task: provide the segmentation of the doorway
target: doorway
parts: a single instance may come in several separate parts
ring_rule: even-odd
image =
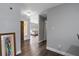
[[[40,42],[48,40],[47,39],[47,32],[46,34],[47,30],[46,32],[47,28],[46,30],[47,24],[46,25],[47,20],[47,16],[39,15],[39,40]]]
[[[27,40],[28,28],[28,22],[26,21],[20,21],[20,29],[21,33],[20,31],[21,37],[21,49],[22,47],[22,43],[26,40]]]
[[[42,46],[46,46],[46,43],[44,42],[44,39],[45,39],[45,34],[46,32],[44,32],[45,31],[45,18],[41,16],[39,17],[40,20],[38,20],[38,23],[36,23],[29,20],[29,21],[20,21],[20,29],[21,29],[20,35],[21,34],[21,50],[23,55],[29,55],[29,53],[30,53],[30,55],[39,55],[40,52],[40,53],[42,48],[41,48]],[[27,40],[28,38],[27,37],[29,35],[29,40]],[[27,33],[27,32],[30,32],[30,33]],[[42,34],[41,36],[40,34]],[[37,53],[38,50],[38,53]],[[34,19],[33,20],[34,21]],[[28,31],[28,30],[30,30]],[[41,37],[39,38],[39,37]],[[42,28],[42,29],[41,28]],[[31,52],[31,53],[30,52]]]
[[[39,55],[40,50],[39,52],[39,50],[40,46],[39,48],[38,35],[39,27],[39,23],[37,24],[32,22],[24,21],[20,21],[20,29],[21,33],[20,31],[21,39],[21,49],[22,53],[20,54],[25,55]],[[28,32],[29,29],[31,31],[29,31],[30,33],[31,34],[26,33]],[[30,39],[27,38],[28,34],[30,37]],[[30,26],[29,27],[29,25],[30,25]]]

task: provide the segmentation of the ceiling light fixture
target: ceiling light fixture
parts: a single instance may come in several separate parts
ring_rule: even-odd
[[[28,16],[31,16],[33,14],[31,10],[26,10],[28,11],[23,11],[22,13]]]

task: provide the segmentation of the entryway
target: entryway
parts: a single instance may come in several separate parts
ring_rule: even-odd
[[[40,51],[42,48],[41,46],[44,46],[44,48],[43,49],[46,49],[46,36],[45,35],[46,35],[45,20],[47,19],[44,17],[40,15],[39,18],[38,22],[34,22],[34,19],[31,19],[30,22],[28,23],[28,21],[22,21],[20,22],[21,25],[20,25],[21,27],[20,28],[21,28],[21,50],[22,50],[22,54],[25,54],[25,52],[28,53],[28,56],[30,52],[28,53],[28,51],[31,51],[31,53],[32,55],[39,55]],[[30,39],[27,39],[27,35],[30,35]],[[28,34],[28,30],[30,30],[30,34]],[[28,27],[28,24],[30,24],[30,26]],[[45,40],[45,44],[43,44]],[[38,53],[36,53],[36,50]],[[43,43],[40,42],[43,42]],[[28,29],[28,28],[30,28]],[[42,45],[40,46],[40,45]],[[27,52],[26,52],[27,51]]]
[[[22,47],[22,42],[23,44],[25,40],[28,40],[27,35],[28,37],[27,33],[28,35],[28,22],[26,21],[20,21],[20,29],[21,33],[20,31],[21,37],[21,49]]]
[[[20,25],[21,33],[21,50],[23,55],[25,52],[28,53],[29,56],[28,50],[29,51],[31,51],[32,56],[34,54],[38,55],[39,54],[35,52],[40,50],[37,48],[39,48],[39,44],[38,31],[39,27],[38,29],[38,24],[32,23],[33,22],[28,23],[28,21],[20,21]],[[30,32],[30,38],[29,40],[27,36],[29,35],[28,33],[28,29],[29,27]],[[31,25],[28,27],[29,23]]]

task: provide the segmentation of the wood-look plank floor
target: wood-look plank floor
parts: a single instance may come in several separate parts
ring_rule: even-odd
[[[30,41],[29,40],[22,43],[22,53],[17,56],[63,56],[63,55],[50,51],[46,49],[46,41],[39,43],[34,44],[36,43],[32,44],[30,44]]]

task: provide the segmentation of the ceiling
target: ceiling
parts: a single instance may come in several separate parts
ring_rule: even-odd
[[[62,4],[60,3],[25,3],[24,2],[22,11],[28,11],[29,10],[33,12],[34,13],[40,14],[41,13],[46,10],[50,8],[52,8],[56,6]],[[45,13],[46,13],[46,12],[45,11]]]

